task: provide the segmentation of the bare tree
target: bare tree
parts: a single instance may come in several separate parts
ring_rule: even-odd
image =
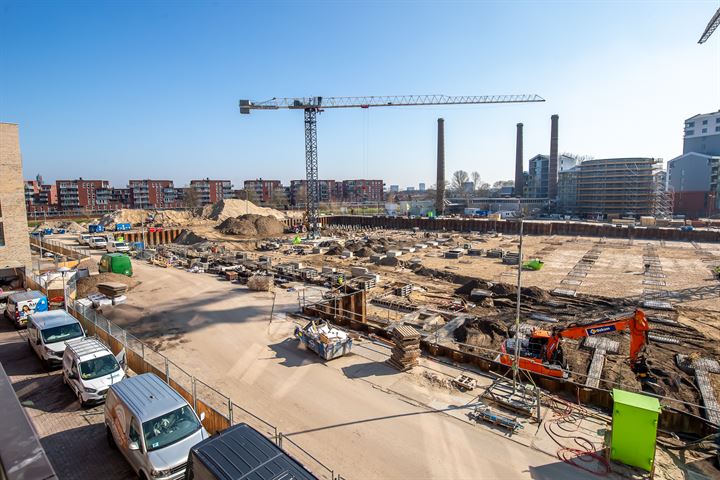
[[[186,186],[183,190],[182,205],[186,208],[191,208],[189,209],[195,208],[199,206],[199,196],[197,192],[194,187],[190,186]]]
[[[287,205],[289,203],[287,195],[284,189],[275,189],[273,191],[271,201],[275,206],[279,207]]]
[[[468,173],[463,170],[458,170],[453,173],[452,177],[451,186],[451,190],[458,192],[462,192],[464,187],[464,183],[469,181]]]
[[[479,186],[481,181],[479,172],[475,171],[473,171],[470,175],[471,180],[473,183],[473,190],[477,190]]]

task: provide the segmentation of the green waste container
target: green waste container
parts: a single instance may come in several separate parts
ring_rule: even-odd
[[[658,418],[661,408],[657,398],[641,394],[614,389],[612,395],[614,400],[612,424],[611,449],[610,459],[629,465],[637,467],[647,471],[652,471],[655,453]]]

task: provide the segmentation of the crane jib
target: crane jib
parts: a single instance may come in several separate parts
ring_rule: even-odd
[[[594,335],[602,334],[614,331],[618,330],[617,329],[615,325],[607,325],[607,326],[588,328],[586,330],[587,335],[591,336]]]

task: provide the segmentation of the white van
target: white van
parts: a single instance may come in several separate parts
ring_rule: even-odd
[[[93,236],[89,234],[80,234],[77,238],[77,242],[81,245],[88,245],[90,240]]]
[[[119,449],[140,478],[145,479],[176,480],[184,477],[190,448],[210,436],[201,423],[204,418],[204,414],[198,417],[184,398],[177,392],[151,372],[126,379],[111,386],[107,394],[104,413],[107,439],[110,445]]]
[[[111,253],[114,252],[119,252],[126,253],[130,251],[130,245],[122,241],[109,241],[107,245],[107,252]]]
[[[58,364],[62,362],[67,341],[86,336],[78,320],[63,310],[53,310],[45,312],[31,314],[27,325],[28,343],[38,356],[43,364],[47,368],[54,364]]]
[[[81,337],[66,342],[66,347],[62,362],[62,370],[63,382],[71,388],[77,397],[82,407],[92,404],[104,402],[109,387],[125,378],[124,359],[118,359],[107,346],[94,337]]]
[[[38,291],[27,291],[23,292],[17,292],[8,296],[5,313],[6,317],[13,321],[16,327],[26,326],[28,320],[28,316],[34,313],[47,311],[49,306],[48,301],[45,295]]]
[[[108,244],[107,238],[99,236],[94,236],[89,239],[89,240],[88,244],[90,248],[106,248]]]

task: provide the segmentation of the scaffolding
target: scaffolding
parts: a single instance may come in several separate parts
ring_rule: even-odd
[[[576,193],[578,212],[584,215],[592,215],[600,217],[613,216],[668,216],[672,211],[671,199],[665,188],[665,176],[662,159],[646,158],[616,158],[608,159],[589,160],[582,163],[577,178],[577,189]]]

